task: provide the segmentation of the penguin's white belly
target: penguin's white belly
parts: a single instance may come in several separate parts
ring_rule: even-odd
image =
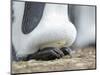
[[[24,11],[23,6],[24,8],[24,3],[16,2],[14,8],[15,9],[16,9],[14,14],[15,18],[15,22],[13,23],[12,30],[12,42],[13,44],[18,57],[25,56],[29,54],[31,54],[37,51],[38,51],[38,49],[51,46],[57,47],[64,46],[66,44],[67,47],[71,46],[74,41],[75,41],[76,35],[76,30],[73,24],[67,19],[68,17],[68,15],[66,16],[64,15],[60,15],[57,10],[57,12],[54,10],[50,12],[51,11],[45,12],[46,9],[44,9],[44,13],[42,18],[38,25],[31,33],[27,34],[26,35],[21,32],[22,17],[21,17]],[[49,6],[47,6],[44,8],[49,7],[48,10],[50,7],[51,6],[55,6],[53,7],[57,6],[58,8],[58,5],[56,4],[52,4]],[[60,7],[62,8],[66,8],[67,5],[63,5],[63,6]],[[51,12],[55,13],[54,15],[50,14]],[[67,14],[66,12],[68,11],[64,10],[65,14]],[[60,13],[64,14],[62,13],[63,11],[62,9],[62,11],[61,13],[60,11]],[[20,9],[20,11],[17,10]],[[48,3],[47,5],[49,5]]]
[[[59,22],[58,25],[56,21],[53,23],[51,25],[49,21],[47,26],[44,26],[43,31],[41,27],[40,33],[41,32],[38,36],[39,38],[40,36],[39,41],[40,46],[44,47],[43,46],[43,45],[50,46],[56,47],[55,46],[57,47],[62,46],[64,46],[66,43],[67,47],[70,46],[71,46],[71,45],[74,41],[76,37],[76,30],[74,26],[70,23],[68,22],[64,24],[60,24]],[[41,37],[42,35],[42,39]]]

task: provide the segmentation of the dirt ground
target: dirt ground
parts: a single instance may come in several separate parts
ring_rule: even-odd
[[[17,62],[13,61],[12,64],[12,73],[24,73],[37,72],[41,72],[56,71],[71,70],[76,70],[83,69],[81,70],[86,69],[94,69],[96,68],[95,57],[95,48],[93,47],[88,47],[90,48],[79,49],[75,51],[77,52],[73,52],[71,56],[67,56],[69,55],[63,57],[63,58],[50,61],[35,61],[37,60],[23,61]]]

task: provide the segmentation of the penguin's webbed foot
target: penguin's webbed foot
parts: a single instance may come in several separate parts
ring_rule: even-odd
[[[24,57],[17,57],[17,60],[15,61],[27,61],[32,59],[41,60],[46,60],[44,61],[51,60],[58,59],[64,56],[65,55],[70,55],[70,54],[72,50],[70,48],[64,47],[63,47],[59,49],[60,48],[50,47],[46,47],[48,48],[44,48],[38,51],[33,54],[29,54],[28,56]]]
[[[66,47],[62,47],[61,49],[53,47],[48,47],[46,48],[42,48],[44,49],[37,51],[39,52],[34,53],[34,55],[32,57],[37,60],[51,60],[58,59],[64,56],[65,55],[70,55],[70,54],[72,50],[71,49]]]
[[[44,49],[40,50],[36,53],[35,53],[33,57],[35,58],[33,59],[40,60],[52,60],[62,58],[60,57],[64,56],[64,54],[60,49],[53,47],[48,47],[46,48],[42,48]]]

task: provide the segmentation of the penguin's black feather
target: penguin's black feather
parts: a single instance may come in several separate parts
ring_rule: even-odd
[[[22,32],[25,34],[27,34],[31,32],[31,30],[32,32],[34,28],[36,28],[41,19],[43,12],[45,3],[44,5],[44,3],[34,2],[25,2],[25,6],[23,18],[22,25]]]

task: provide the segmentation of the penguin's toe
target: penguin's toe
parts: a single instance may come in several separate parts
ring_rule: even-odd
[[[66,47],[62,47],[60,50],[65,54],[63,55],[70,55],[72,50],[72,49]]]

